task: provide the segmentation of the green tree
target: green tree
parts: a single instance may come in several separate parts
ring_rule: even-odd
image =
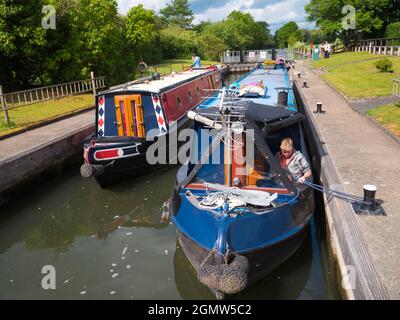
[[[73,58],[71,61],[76,70],[75,78],[84,78],[89,76],[90,71],[94,71],[97,75],[106,75],[109,81],[114,82],[113,76],[116,82],[118,78],[118,73],[121,69],[121,63],[117,60],[123,55],[123,51],[127,49],[123,44],[121,35],[124,29],[124,22],[118,16],[116,0],[77,0],[75,4],[69,11],[71,24],[70,28],[71,36],[67,47],[70,51]]]
[[[231,42],[231,47],[235,49],[239,49],[243,50],[250,49],[255,49],[259,43],[264,41],[266,39],[255,39],[259,34],[261,29],[259,24],[257,25],[252,16],[248,13],[244,13],[240,11],[232,11],[228,16],[225,22],[227,28],[228,34],[225,34],[225,42]],[[229,39],[229,32],[232,36],[232,40]]]
[[[17,1],[0,0],[0,82],[5,88],[8,91],[34,85],[36,78],[40,76],[41,71],[39,61],[41,60],[40,49],[45,47],[46,43],[46,30],[42,28],[41,22],[43,17],[42,12],[42,2],[37,0]]]
[[[384,15],[383,13],[382,19],[384,20],[384,24],[383,28],[380,29],[384,32],[382,32],[381,36],[384,36],[388,29],[390,24],[395,23],[400,21],[400,4],[398,0],[394,0],[389,2],[389,4],[386,9]]]
[[[200,39],[200,44],[201,48],[203,48],[206,60],[210,60],[215,61],[219,61],[220,59],[221,52],[225,51],[229,49],[228,45],[220,38],[211,33],[203,33]]]
[[[271,33],[269,24],[265,21],[257,21],[256,24],[258,25],[259,29],[259,33],[260,34],[256,35],[260,37],[260,41],[262,44],[262,46],[266,44],[272,44],[275,42]],[[261,46],[257,47],[260,48],[261,48]]]
[[[381,29],[384,24],[384,18],[391,1],[389,0],[312,0],[304,7],[309,21],[315,21],[317,25],[326,37],[335,38],[338,36],[342,39],[347,49],[351,40],[362,34],[368,34]],[[342,10],[345,5],[352,5],[355,9],[355,29],[345,27],[341,24],[345,16],[342,12]]]
[[[170,59],[179,58],[186,59],[190,58],[191,54],[195,52],[201,56],[205,55],[204,54],[204,49],[200,46],[199,41],[199,37],[197,33],[191,30],[187,30],[177,25],[174,24],[161,31],[161,46],[164,59]]]
[[[151,10],[145,9],[141,4],[134,7],[129,10],[126,20],[126,37],[132,46],[143,49],[153,44],[158,36],[158,31],[156,18],[154,12]]]
[[[309,43],[312,36],[312,31],[307,29],[300,29],[302,40],[303,41],[306,43]]]
[[[190,8],[188,0],[172,0],[164,9],[160,10],[160,13],[167,23],[168,24],[175,24],[183,28],[187,29],[191,27],[194,18],[192,10]]]
[[[388,25],[388,26],[386,30],[386,34],[385,36],[389,38],[400,37],[400,21],[396,22],[394,22]]]
[[[320,30],[316,29],[311,31],[311,35],[309,41],[311,43],[318,44],[323,42],[324,40],[323,34]]]
[[[292,45],[298,41],[301,41],[303,37],[301,31],[300,31],[296,22],[290,21],[277,30],[275,36],[276,44],[277,44],[279,48],[284,48],[288,47],[289,43],[289,38],[290,40],[290,44]]]
[[[216,37],[221,39],[228,47],[230,49],[237,50],[260,49],[264,47],[267,44],[271,37],[269,33],[268,24],[264,22],[255,22],[253,18],[249,13],[245,13],[238,11],[232,11],[225,20],[207,25],[204,28],[204,34],[212,34]]]

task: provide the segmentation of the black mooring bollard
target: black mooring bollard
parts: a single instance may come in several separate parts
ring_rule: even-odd
[[[360,214],[373,214],[376,209],[376,204],[375,197],[377,189],[377,187],[373,185],[364,185],[363,188],[363,194],[364,192],[363,201],[364,203],[360,204],[358,212]]]
[[[369,184],[363,186],[363,192],[364,194],[363,199],[363,203],[357,204],[353,204],[353,208],[354,208],[356,213],[358,214],[365,215],[386,215],[386,214],[383,208],[377,200],[376,202],[375,195],[376,197],[377,187],[374,185]]]
[[[316,113],[324,113],[324,111],[322,109],[322,103],[320,102],[318,102],[316,106],[317,106],[317,108],[315,112]]]
[[[298,75],[298,78],[301,78],[301,73],[299,71],[297,75]]]
[[[308,86],[307,81],[303,81],[303,88],[308,88]]]
[[[375,201],[375,197],[377,189],[378,188],[374,185],[372,185],[368,184],[370,185],[365,185],[363,186],[364,196],[364,202],[371,201]]]
[[[366,204],[363,204],[363,209],[369,210],[370,211],[374,211],[375,209],[375,197],[377,189],[377,187],[373,185],[364,185],[363,188],[364,195],[363,200],[363,202],[366,202]]]

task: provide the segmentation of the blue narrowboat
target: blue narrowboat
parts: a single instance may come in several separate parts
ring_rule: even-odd
[[[206,285],[219,300],[227,295],[238,293],[265,276],[295,253],[301,245],[314,210],[314,197],[311,189],[293,182],[283,170],[275,155],[279,150],[281,139],[288,137],[293,140],[294,147],[308,157],[301,123],[305,117],[297,109],[286,68],[268,70],[257,68],[223,90],[218,98],[211,98],[203,103],[206,107],[187,113],[194,121],[193,127],[196,133],[189,161],[178,170],[177,181],[169,206],[169,216],[176,228],[180,245],[188,259],[196,270],[199,281]]]
[[[186,112],[195,108],[206,98],[214,94],[213,90],[221,88],[223,67],[219,66],[205,67],[174,73],[161,78],[159,74],[111,88],[98,94],[96,104],[95,136],[84,144],[84,163],[81,167],[81,175],[86,178],[94,177],[101,187],[117,183],[129,178],[144,174],[163,164],[171,163],[168,157],[164,163],[151,164],[147,161],[146,153],[151,145],[163,136],[166,140],[165,147],[167,151],[170,144],[178,143],[169,139],[170,133],[178,134],[180,130],[189,126],[191,121],[186,117]]]

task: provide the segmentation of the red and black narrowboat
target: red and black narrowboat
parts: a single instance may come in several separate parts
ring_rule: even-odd
[[[200,105],[206,98],[215,94],[213,90],[221,88],[223,80],[222,76],[223,68],[218,66],[194,69],[176,73],[163,77],[156,74],[150,77],[113,87],[108,90],[98,93],[96,99],[96,118],[95,135],[91,140],[84,144],[84,163],[81,167],[81,175],[86,178],[94,177],[102,188],[148,172],[161,164],[152,165],[147,162],[146,153],[150,145],[162,137],[166,140],[165,151],[170,149],[170,144],[178,144],[178,142],[168,138],[190,125],[191,121],[186,117],[186,113]],[[167,153],[166,163],[170,163],[170,158]]]

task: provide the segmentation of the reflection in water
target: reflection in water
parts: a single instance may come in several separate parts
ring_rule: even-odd
[[[38,187],[20,201],[16,200],[1,209],[0,234],[0,298],[131,298],[135,299],[156,298],[180,298],[170,288],[174,286],[174,274],[172,262],[175,245],[175,230],[171,225],[160,222],[163,202],[168,199],[175,179],[176,168],[165,169],[151,175],[105,190],[99,188],[93,180],[82,179],[75,167],[68,175]],[[57,280],[57,289],[53,291],[46,291],[41,288],[41,270],[44,265],[55,265]]]
[[[66,175],[39,186],[20,200],[16,200],[1,209],[0,234],[0,298],[5,299],[15,298],[20,299],[113,299],[214,299],[209,290],[198,282],[195,272],[177,244],[175,229],[172,225],[160,222],[163,202],[169,198],[175,178],[176,166],[103,191],[93,180],[82,179],[75,167]],[[301,249],[286,263],[267,278],[233,299],[321,299],[328,298],[315,230],[313,227]],[[56,269],[56,290],[43,290],[41,286],[42,275],[41,270],[44,265],[53,265]]]
[[[267,277],[244,291],[240,294],[227,298],[236,300],[243,299],[313,299],[327,299],[326,289],[323,284],[324,280],[320,264],[316,260],[320,254],[313,252],[312,241],[317,240],[311,238],[316,235],[310,229],[302,245],[296,254]],[[180,294],[183,299],[215,299],[215,296],[210,292],[206,286],[200,285],[195,271],[181,249],[178,243],[174,261],[176,286]]]

